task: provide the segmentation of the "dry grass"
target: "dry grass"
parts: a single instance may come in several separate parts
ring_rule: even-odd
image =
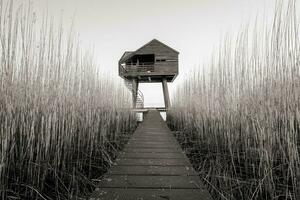
[[[210,64],[194,71],[177,90],[174,100],[172,109],[169,114],[169,124],[172,129],[178,131],[177,136],[210,189],[216,199],[300,199],[300,160],[299,156],[300,136],[300,48],[298,26],[294,1],[289,1],[288,6],[278,3],[272,26],[261,26],[257,25],[252,29],[248,27],[244,29],[234,39],[226,38],[220,47],[219,51],[212,57]]]
[[[0,181],[1,199],[75,199],[93,190],[93,183],[91,179],[101,175],[111,163],[113,149],[117,150],[122,137],[134,129],[135,120],[130,111],[130,96],[123,85],[106,74],[94,64],[92,55],[81,50],[78,40],[72,31],[66,34],[61,26],[55,26],[53,22],[46,17],[43,20],[39,19],[40,25],[35,21],[38,17],[31,11],[30,6],[15,8],[12,1],[6,6],[0,0],[0,159]]]

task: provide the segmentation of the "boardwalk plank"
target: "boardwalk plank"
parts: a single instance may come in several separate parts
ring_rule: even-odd
[[[135,189],[126,188],[128,189],[112,188],[102,188],[101,190],[99,187],[91,197],[90,200],[211,200],[210,196],[206,190],[196,189],[139,189],[133,188]]]
[[[184,152],[180,149],[168,148],[126,148],[122,150],[124,151],[122,152],[133,152],[140,153],[138,152],[143,153],[141,152],[148,153],[173,153]]]
[[[192,167],[182,166],[171,166],[173,167],[165,166],[114,166],[109,170],[108,174],[117,175],[171,175],[176,176],[174,175],[181,176],[185,175],[188,176],[197,176],[197,174],[193,168]]]
[[[110,175],[107,177],[103,178],[99,185],[100,188],[162,188],[169,189],[173,188],[186,189],[196,189],[200,188],[203,189],[204,187],[202,183],[199,178],[200,177],[190,176],[143,176],[129,175],[131,176],[125,175]]]
[[[144,120],[139,126],[126,146],[119,154],[114,164],[105,176],[99,182],[98,188],[95,191],[89,198],[89,200],[152,200],[156,199],[165,200],[211,200],[212,198],[197,175],[191,164],[173,135],[157,111],[149,111]]]
[[[169,144],[165,144],[161,143],[160,145],[160,143],[156,144],[150,144],[144,143],[146,144],[141,144],[135,143],[137,144],[128,144],[128,146],[126,147],[131,148],[177,148],[179,151],[180,147],[179,145]]]
[[[139,165],[150,166],[150,165],[157,166],[192,166],[187,158],[179,159],[158,159],[150,159],[152,158],[147,159],[143,158],[139,159],[129,158],[125,158],[121,159],[117,159],[116,164],[117,165]]]
[[[118,157],[119,159],[126,158],[156,158],[160,159],[164,158],[168,159],[173,158],[179,158],[186,159],[186,156],[181,152],[164,153],[158,152],[160,153],[156,153],[138,152],[121,152]]]

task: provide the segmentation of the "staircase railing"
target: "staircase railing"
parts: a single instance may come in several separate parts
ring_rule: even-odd
[[[136,104],[136,108],[144,108],[144,96],[142,92],[138,89],[137,93]],[[125,80],[125,86],[131,91],[129,92],[133,92],[132,82],[126,79]]]

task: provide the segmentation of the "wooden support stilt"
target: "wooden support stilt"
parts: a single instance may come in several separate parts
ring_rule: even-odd
[[[164,96],[164,100],[166,109],[168,109],[171,105],[169,95],[168,87],[167,83],[167,79],[164,77],[162,80],[162,84]]]
[[[136,108],[137,99],[138,91],[138,85],[139,83],[137,78],[133,78],[132,81],[132,96],[133,104],[133,108]]]

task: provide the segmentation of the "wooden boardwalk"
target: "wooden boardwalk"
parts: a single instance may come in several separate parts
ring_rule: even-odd
[[[146,115],[143,122],[139,126],[128,143],[118,157],[114,166],[112,167],[99,184],[99,186],[88,200],[179,200],[212,200],[211,196],[203,185],[193,168],[191,164],[157,110],[150,110]]]

